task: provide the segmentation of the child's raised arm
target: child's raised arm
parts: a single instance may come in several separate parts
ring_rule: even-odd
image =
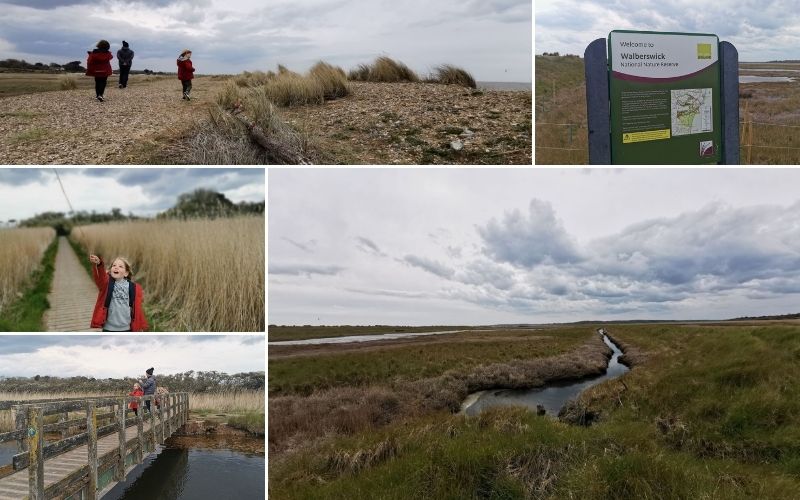
[[[104,268],[102,259],[93,254],[89,256],[89,261],[93,264],[92,268],[92,272],[93,278],[97,287],[101,290],[105,289],[108,285],[109,278]]]

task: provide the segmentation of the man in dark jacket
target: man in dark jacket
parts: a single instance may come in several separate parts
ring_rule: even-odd
[[[154,376],[153,377],[154,368],[152,367],[146,370],[146,378],[139,381],[139,383],[144,393],[144,396],[154,395],[156,392],[156,380]],[[147,399],[145,402],[146,406],[148,412],[150,412],[151,400]]]
[[[128,78],[134,56],[134,51],[129,48],[128,42],[122,40],[122,48],[118,50],[117,55],[119,63],[119,88],[126,88],[127,86]]]

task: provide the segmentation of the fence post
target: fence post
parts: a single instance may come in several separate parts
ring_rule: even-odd
[[[23,431],[27,432],[28,428],[28,413],[20,409],[15,409],[15,429],[18,431]],[[18,452],[28,451],[28,440],[24,437],[17,439]]]
[[[62,424],[68,420],[68,412],[63,412],[59,414],[58,424]],[[67,438],[68,433],[68,428],[64,427],[63,426],[60,430],[61,438],[62,440]]]
[[[160,425],[160,430],[159,434],[160,440],[160,444],[164,445],[165,439],[164,416],[163,400],[161,400],[158,409],[158,418]]]
[[[150,406],[149,419],[151,427],[150,432],[151,430],[151,444],[152,446],[151,451],[155,452],[157,443],[156,436],[156,429],[154,412],[155,410],[155,406],[152,395],[148,396],[145,397],[150,399]]]
[[[117,418],[119,427],[118,431],[119,441],[119,456],[116,473],[114,475],[114,479],[117,481],[124,481],[125,475],[126,441],[126,411],[127,407],[126,398],[119,399],[119,405]]]
[[[44,442],[43,435],[43,417],[42,408],[38,407],[29,407],[27,411],[27,422],[28,426],[26,434],[26,438],[29,461],[28,469],[29,485],[29,495],[31,500],[44,500],[44,467],[43,446]]]
[[[98,471],[97,448],[97,426],[95,402],[91,400],[86,402],[87,433],[88,443],[88,453],[89,481],[87,487],[87,500],[95,500],[97,497]]]
[[[139,451],[137,455],[137,459],[138,463],[142,463],[145,452],[145,441],[143,431],[143,416],[144,408],[140,397],[137,396],[136,399],[137,408],[136,412],[137,424],[137,434],[139,445]]]
[[[163,401],[164,407],[165,412],[166,410],[166,436],[168,439],[171,435],[172,423],[170,418],[171,410],[171,394],[167,394]]]
[[[611,165],[611,157],[610,115],[609,96],[608,66],[605,37],[593,41],[587,47],[584,54],[586,99],[587,103],[587,119],[589,154],[589,164],[598,165]]]

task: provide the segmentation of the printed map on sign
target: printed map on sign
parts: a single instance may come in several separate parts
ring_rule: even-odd
[[[671,127],[673,136],[710,132],[713,130],[712,111],[712,89],[707,87],[702,89],[683,89],[671,90]]]

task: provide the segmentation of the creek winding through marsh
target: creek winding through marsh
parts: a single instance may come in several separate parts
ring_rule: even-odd
[[[536,411],[538,405],[543,406],[547,415],[557,416],[562,407],[569,401],[576,398],[583,391],[602,382],[616,378],[627,372],[629,368],[619,362],[619,357],[623,354],[620,348],[609,339],[605,334],[601,333],[603,340],[613,351],[605,373],[601,375],[573,381],[555,382],[542,387],[531,389],[501,389],[480,391],[469,395],[462,405],[462,413],[471,416],[476,415],[486,409],[497,406],[523,406]]]

